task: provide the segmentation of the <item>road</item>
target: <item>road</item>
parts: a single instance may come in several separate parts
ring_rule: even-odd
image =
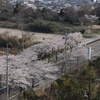
[[[19,89],[20,88],[15,88],[11,90],[9,94],[9,98],[14,96],[15,95],[20,92]],[[3,93],[5,94],[0,95],[0,100],[6,100],[6,93]],[[11,100],[10,98],[9,100]],[[12,100],[14,100],[13,98]]]
[[[92,51],[92,57],[95,56],[100,56],[100,41],[96,41],[98,42],[95,42],[91,44],[87,45],[87,47],[91,47]]]

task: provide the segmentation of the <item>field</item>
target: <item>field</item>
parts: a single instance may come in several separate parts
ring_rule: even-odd
[[[28,34],[32,34],[32,39],[35,41],[43,42],[45,40],[49,40],[58,38],[62,36],[63,35],[51,34],[40,33],[32,32],[25,32],[24,30],[23,34],[28,33]],[[13,29],[4,28],[0,28],[0,33],[4,33],[7,32],[11,35],[14,36],[18,36],[19,38],[22,37],[22,31],[21,30]]]
[[[93,24],[92,29],[100,29],[100,25],[94,25]]]

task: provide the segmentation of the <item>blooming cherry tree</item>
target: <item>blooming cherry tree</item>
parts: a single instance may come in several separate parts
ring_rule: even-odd
[[[36,79],[40,81],[47,80],[47,79],[51,79],[53,80],[58,78],[57,74],[60,70],[59,67],[51,63],[44,63],[46,62],[42,60],[38,60],[38,55],[41,53],[48,53],[52,52],[52,49],[56,51],[57,51],[59,47],[59,50],[61,50],[65,48],[65,40],[62,35],[62,37],[54,40],[48,40],[47,42],[47,40],[42,43],[35,45],[32,46],[24,50],[24,51],[17,55],[9,55],[10,60],[8,65],[9,69],[8,71],[9,73],[9,83],[19,85],[28,85],[28,86],[32,84],[32,79]],[[81,33],[79,33],[77,32],[72,34],[72,33],[67,36],[67,42],[66,44],[68,49],[73,48],[74,48],[72,54],[72,55],[79,56],[84,56],[85,54],[79,52],[84,49],[80,48],[75,48],[76,47],[79,42],[81,41],[82,37]],[[5,56],[0,56],[0,73],[4,75],[6,74],[6,59],[5,61],[6,56],[4,55]]]

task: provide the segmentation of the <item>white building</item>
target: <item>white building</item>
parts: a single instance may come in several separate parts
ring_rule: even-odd
[[[96,3],[100,3],[100,0],[91,0],[91,2]]]
[[[100,3],[100,0],[96,0],[97,3]]]
[[[33,4],[35,0],[12,0],[9,2],[13,5],[15,5],[16,3],[23,4],[21,5],[26,4]]]

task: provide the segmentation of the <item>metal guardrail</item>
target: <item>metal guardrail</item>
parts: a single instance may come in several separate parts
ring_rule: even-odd
[[[85,46],[90,44],[94,42],[96,42],[100,40],[100,35],[99,35],[95,37],[90,40],[84,42],[80,44],[81,46],[84,45]]]

